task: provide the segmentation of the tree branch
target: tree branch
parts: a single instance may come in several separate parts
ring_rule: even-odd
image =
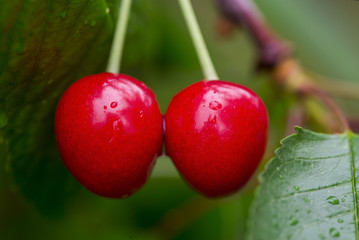
[[[259,57],[257,67],[269,70],[273,74],[273,78],[276,83],[284,89],[288,89],[299,97],[306,98],[314,96],[327,108],[336,119],[336,125],[333,129],[334,132],[349,130],[349,125],[344,115],[341,110],[330,96],[326,92],[316,85],[298,62],[293,56],[291,49],[287,43],[280,39],[276,33],[272,30],[252,0],[216,0],[221,12],[230,20],[237,25],[246,29],[256,45]],[[330,122],[328,125],[332,125]]]
[[[234,23],[246,29],[255,43],[259,53],[258,66],[260,68],[271,68],[276,66],[282,60],[290,56],[292,51],[289,45],[280,40],[267,24],[261,14],[252,1],[248,0],[217,0],[218,5],[224,15]]]

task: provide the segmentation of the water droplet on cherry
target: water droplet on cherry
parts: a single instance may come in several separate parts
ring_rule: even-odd
[[[113,122],[113,127],[114,131],[119,131],[120,129],[120,120],[117,120]]]
[[[110,104],[111,108],[115,108],[119,105],[118,104],[117,102],[113,102]]]
[[[214,124],[217,122],[217,117],[218,116],[214,115],[211,114],[208,119],[208,122]]]
[[[213,101],[209,103],[209,108],[213,110],[218,110],[222,108],[222,104],[217,101]]]
[[[141,119],[144,115],[144,113],[141,109],[139,112],[139,116]]]

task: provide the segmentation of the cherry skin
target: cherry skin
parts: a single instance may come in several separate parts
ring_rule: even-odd
[[[116,198],[123,198],[129,196],[138,190],[146,181],[150,174],[156,159],[162,148],[163,142],[163,118],[154,94],[145,84],[133,78],[122,74],[102,73],[82,78],[73,84],[63,95],[57,107],[55,119],[55,131],[59,152],[65,164],[78,181],[91,191],[102,196]]]
[[[196,190],[208,197],[218,197],[228,195],[240,189],[251,176],[257,167],[264,153],[267,141],[268,118],[266,108],[261,99],[251,90],[240,85],[219,80],[217,81],[202,81],[194,84],[183,90],[173,98],[168,108],[165,118],[165,125],[166,129],[165,136],[166,154],[170,156],[183,178]]]

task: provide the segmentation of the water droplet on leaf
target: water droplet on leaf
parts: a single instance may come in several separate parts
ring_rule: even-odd
[[[297,221],[299,220],[294,218],[290,220],[290,225],[292,226],[297,225],[299,221]]]
[[[334,196],[331,196],[326,199],[328,203],[332,204],[333,205],[338,205],[339,203],[339,199],[338,198]]]
[[[335,228],[330,228],[329,232],[332,237],[339,237],[340,236],[340,232]]]
[[[293,187],[293,188],[298,191],[300,190],[300,187],[296,185]]]

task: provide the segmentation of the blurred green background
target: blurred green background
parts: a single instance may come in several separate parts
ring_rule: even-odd
[[[115,13],[114,0],[81,5],[82,1],[56,1],[50,6],[48,1],[32,0],[18,1],[4,0],[4,6],[0,11],[0,106],[0,239],[244,239],[248,211],[257,183],[256,176],[236,195],[223,199],[211,200],[201,197],[185,184],[167,157],[160,157],[148,182],[140,191],[128,199],[120,200],[105,199],[89,193],[72,178],[59,160],[54,143],[52,120],[57,100],[67,86],[81,76],[103,71],[109,51]],[[284,38],[291,42],[301,63],[309,70],[343,84],[352,84],[359,81],[359,2],[348,0],[300,0],[295,1],[279,0],[257,0],[258,6],[274,29]],[[190,84],[202,79],[200,67],[180,10],[176,0],[134,0],[124,51],[122,71],[141,80],[155,91],[163,114],[171,99],[176,93]],[[221,79],[242,84],[255,90],[263,99],[268,107],[271,123],[270,139],[265,157],[258,173],[272,156],[280,141],[288,132],[286,125],[288,110],[293,107],[294,99],[289,93],[283,93],[272,83],[269,73],[254,73],[256,53],[249,37],[244,31],[237,30],[230,36],[224,37],[215,32],[219,14],[213,1],[198,0],[192,1],[213,60]],[[351,98],[340,97],[336,99],[350,118],[359,118],[359,103]],[[27,25],[42,26],[41,15],[50,15],[59,20],[54,26],[48,28],[49,44],[40,29],[25,31]],[[99,23],[81,18],[88,10],[88,15],[101,18],[97,11],[105,12],[107,8],[111,10],[104,26],[98,27]],[[36,43],[48,44],[49,49],[39,50],[35,56],[27,57],[26,47],[36,49]],[[91,55],[76,59],[83,51],[88,51]],[[308,128],[321,131],[320,126],[308,124]],[[96,43],[94,48],[76,39]],[[61,54],[51,51],[56,43]],[[32,61],[39,66],[33,71]],[[49,23],[58,21],[48,17]],[[90,25],[99,31],[94,33]],[[29,46],[29,38],[35,45]],[[323,81],[323,86],[330,83]],[[12,71],[17,66],[18,70]]]

